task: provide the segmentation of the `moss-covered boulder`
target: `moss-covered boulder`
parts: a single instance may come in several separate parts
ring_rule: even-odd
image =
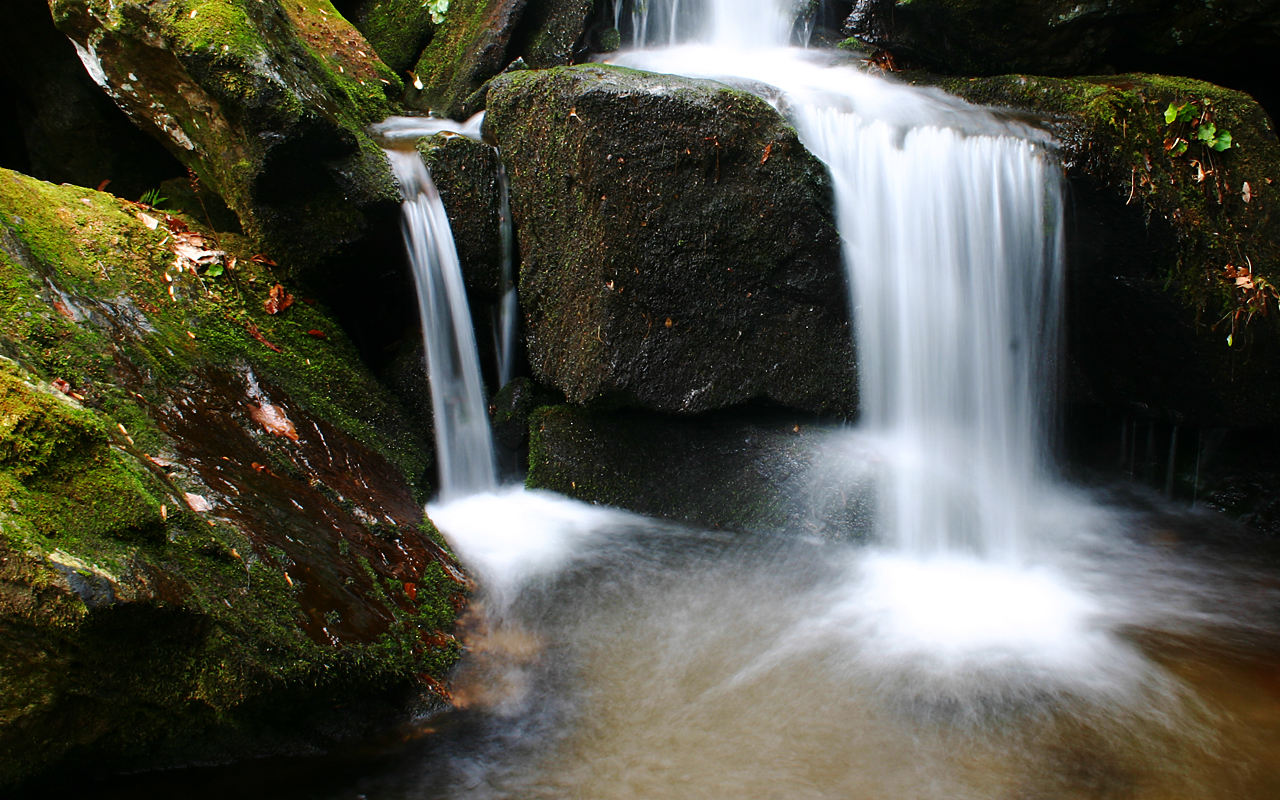
[[[1280,424],[1280,207],[1280,143],[1268,115],[1247,95],[1196,81],[1150,75],[1128,75],[1064,79],[1012,75],[981,79],[917,77],[973,101],[1031,112],[1058,136],[1071,185],[1069,337],[1077,399],[1177,421],[1242,427]]]
[[[593,7],[591,0],[451,0],[443,22],[422,54],[414,74],[417,82],[408,92],[408,102],[421,110],[461,120],[484,108],[486,82],[514,63],[538,69],[573,63],[585,50],[584,38]]]
[[[866,536],[870,495],[865,484],[849,481],[842,484],[838,460],[824,461],[825,446],[833,441],[831,428],[811,425],[809,417],[725,412],[682,417],[635,411],[588,410],[571,406],[538,407],[529,417],[529,487],[550,489],[584,501],[623,508],[700,527],[763,533],[789,532],[845,539]]]
[[[464,580],[421,512],[431,454],[397,406],[366,371],[339,329],[322,309],[292,295],[240,236],[198,230],[196,223],[76,186],[58,187],[0,170],[0,485],[0,786],[8,786],[60,763],[82,774],[210,758],[226,759],[331,743],[313,718],[317,710],[381,698],[402,709],[410,695],[441,702],[440,680],[457,654],[449,632],[463,593]]]
[[[485,132],[498,143],[511,180],[511,203],[522,261],[519,288],[526,319],[530,362],[539,380],[564,392],[572,403],[604,400],[672,412],[695,412],[756,400],[831,415],[851,415],[857,407],[852,348],[829,178],[824,166],[800,144],[795,131],[763,100],[722,84],[597,65],[510,73],[491,83]]]
[[[369,43],[324,0],[49,0],[56,26],[73,40],[88,72],[135,122],[161,140],[177,158],[220,194],[239,216],[246,232],[268,245],[273,257],[298,268],[321,262],[367,231],[370,215],[394,215],[399,197],[384,158],[362,127],[389,114],[388,95],[399,95],[401,80],[378,59]]]

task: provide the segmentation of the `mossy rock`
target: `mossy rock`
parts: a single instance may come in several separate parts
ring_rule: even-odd
[[[1190,79],[1136,74],[1065,79],[1015,75],[986,78],[911,77],[917,83],[930,83],[972,101],[1009,108],[1048,128],[1058,137],[1071,188],[1069,322],[1075,398],[1174,422],[1241,427],[1280,424],[1280,295],[1273,288],[1280,279],[1280,145],[1270,118],[1248,95]],[[1205,110],[1216,129],[1232,133],[1232,147],[1217,152],[1195,137]],[[1170,105],[1196,104],[1196,121],[1167,123],[1164,117]],[[1180,155],[1177,139],[1190,142]]]
[[[852,416],[856,410],[854,360],[829,176],[824,166],[800,144],[795,131],[762,99],[717,82],[656,75],[616,67],[578,66],[506,74],[491,83],[485,133],[498,143],[511,181],[511,201],[522,261],[519,286],[528,334],[529,358],[537,378],[577,403],[609,402],[671,412],[693,413],[754,400],[835,416]]]
[[[465,580],[421,510],[431,453],[397,405],[368,373],[331,317],[302,297],[274,315],[263,304],[280,281],[241,236],[201,231],[195,222],[74,186],[55,186],[0,170],[0,414],[0,737],[0,787],[60,765],[79,774],[260,755],[262,748],[321,747],[334,741],[315,732],[315,709],[374,700],[381,715],[415,695],[442,703],[438,687],[459,649],[448,633],[464,596]],[[179,241],[225,253],[197,268],[174,248]]]
[[[340,10],[370,42],[383,62],[398,74],[403,75],[415,65],[436,29],[429,10],[423,0],[359,0],[355,2],[338,3]]]
[[[362,128],[392,112],[388,97],[398,95],[402,81],[375,56],[372,46],[325,0],[181,0],[160,4],[135,0],[50,0],[55,24],[74,41],[89,73],[137,124],[155,136],[186,166],[212,187],[239,216],[245,231],[268,247],[273,257],[301,269],[321,263],[367,231],[370,215],[394,215],[398,198],[386,160]]]
[[[460,121],[485,108],[486,82],[512,65],[539,69],[576,63],[586,51],[586,34],[594,6],[593,0],[451,0],[445,19],[418,62],[415,73],[422,89],[410,88],[406,94],[409,104],[421,110]]]

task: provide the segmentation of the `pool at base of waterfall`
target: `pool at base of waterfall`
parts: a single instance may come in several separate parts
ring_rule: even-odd
[[[431,508],[483,582],[463,627],[467,654],[453,682],[458,709],[321,758],[280,759],[118,778],[90,789],[99,799],[140,797],[411,800],[443,798],[993,798],[1254,799],[1276,797],[1280,783],[1280,556],[1245,545],[1225,545],[1212,517],[1184,511],[1125,509],[1064,489],[1044,497],[1045,544],[1019,565],[964,558],[919,559],[876,547],[820,540],[698,531],[540,493],[509,490]]]

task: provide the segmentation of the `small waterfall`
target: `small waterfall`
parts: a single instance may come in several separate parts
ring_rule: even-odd
[[[785,45],[791,0],[759,0],[749,12],[727,13],[721,0],[706,0],[701,7],[713,24],[697,33],[697,44],[622,53],[614,61],[628,66],[692,76],[761,82],[781,89],[803,141],[831,170],[856,328],[863,434],[874,441],[880,458],[877,525],[882,539],[915,556],[964,553],[1017,561],[1036,527],[1029,516],[1046,485],[1046,428],[1057,352],[1062,261],[1060,176],[1046,135],[945,95],[905,86],[851,68],[826,66]]]
[[[785,45],[789,39],[794,17],[790,8],[792,1],[780,3],[774,0],[635,0],[632,7],[632,39],[635,44],[645,46],[672,46],[683,42],[698,41],[720,46],[768,47]],[[615,25],[620,19],[622,0],[617,0],[615,7]]]
[[[517,325],[519,309],[515,270],[515,239],[509,199],[509,181],[504,167],[499,160],[498,173],[500,200],[499,220],[501,257],[499,280],[502,296],[494,314],[494,337],[497,359],[499,386],[506,386],[514,377]]]
[[[440,498],[446,501],[497,489],[497,471],[480,370],[480,363],[461,270],[445,208],[430,176],[417,151],[386,150],[403,195],[403,230],[418,294],[431,388],[440,476]]]

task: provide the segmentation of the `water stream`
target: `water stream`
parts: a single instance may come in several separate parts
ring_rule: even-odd
[[[459,712],[426,721],[379,757],[311,762],[296,785],[241,796],[429,800],[435,798],[831,798],[1223,800],[1280,796],[1280,557],[1229,541],[1215,518],[1165,506],[1155,499],[1123,504],[1056,479],[1048,446],[1059,339],[1063,246],[1061,177],[1050,140],[1040,131],[938,93],[898,85],[838,61],[836,54],[790,49],[792,0],[647,0],[631,18],[639,47],[611,59],[627,66],[778,88],[781,108],[833,174],[856,330],[864,418],[856,429],[831,432],[814,459],[814,482],[875,496],[877,544],[697,531],[540,492],[497,488],[470,326],[444,212],[416,153],[391,154],[405,194],[406,234],[419,278],[441,449],[442,492],[428,511],[482,587],[463,626],[469,652],[453,684]],[[406,139],[453,125],[447,122],[397,121]]]

